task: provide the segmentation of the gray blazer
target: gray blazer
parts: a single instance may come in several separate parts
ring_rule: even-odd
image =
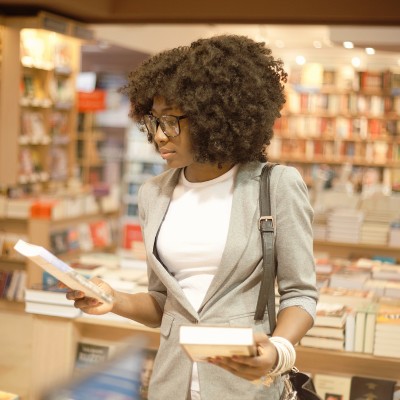
[[[263,321],[254,322],[254,316],[262,269],[262,251],[260,234],[258,230],[259,206],[259,178],[263,164],[255,162],[240,165],[234,185],[232,210],[227,240],[220,265],[199,310],[193,309],[176,280],[158,259],[156,249],[156,238],[170,201],[174,189],[178,181],[181,170],[171,169],[147,181],[141,188],[139,194],[139,215],[146,247],[149,279],[149,292],[164,311],[160,329],[161,334],[160,345],[151,379],[149,395],[150,400],[186,400],[190,389],[192,363],[179,345],[179,328],[181,324],[211,324],[252,326],[255,331],[270,332],[267,312]],[[301,306],[314,316],[317,295],[312,247],[312,222],[313,212],[309,203],[307,189],[298,171],[294,167],[275,166],[271,179],[271,207],[276,226],[275,242],[278,267],[277,276],[281,300],[281,309],[293,305]],[[261,399],[278,400],[282,389],[280,379],[268,388],[255,385],[214,365],[199,363],[198,368],[202,400],[219,400],[224,398],[232,400]]]

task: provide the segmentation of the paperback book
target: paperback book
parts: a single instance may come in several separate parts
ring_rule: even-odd
[[[94,298],[101,302],[112,303],[114,298],[102,290],[94,283],[75,271],[75,270],[41,246],[34,245],[21,240],[19,240],[15,246],[15,250],[29,259],[44,270],[52,275],[68,287],[74,290],[78,290],[84,292],[86,296]]]

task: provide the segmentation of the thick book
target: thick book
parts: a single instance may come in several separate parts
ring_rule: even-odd
[[[368,399],[385,400],[392,400],[393,398],[395,383],[397,382],[390,380],[368,378],[368,377],[353,376],[352,378],[350,394],[350,400]]]
[[[19,240],[14,247],[16,251],[25,256],[37,265],[73,290],[78,290],[84,292],[86,296],[94,298],[101,302],[108,303],[113,303],[113,297],[102,290],[94,283],[75,271],[75,270],[41,246],[34,245],[21,240]]]
[[[235,355],[246,356],[252,356],[256,354],[256,345],[254,341],[253,332],[252,328],[248,327],[205,326],[197,325],[184,325],[180,327],[180,335],[179,340],[181,345],[189,356],[194,361],[204,361],[209,357],[214,357],[218,356],[227,357],[231,357]]]

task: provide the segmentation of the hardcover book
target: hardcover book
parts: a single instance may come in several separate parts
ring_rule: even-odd
[[[366,399],[387,400],[392,400],[393,398],[395,383],[395,381],[356,376],[353,376],[351,381],[350,400],[362,400]]]
[[[180,333],[179,342],[190,358],[194,361],[204,361],[209,357],[223,356],[224,357],[231,357],[234,355],[251,356],[256,354],[256,346],[254,341],[252,328],[246,327],[207,326],[195,325],[184,325],[180,327]]]
[[[95,298],[101,302],[112,303],[114,298],[102,290],[94,283],[75,271],[75,270],[41,246],[34,245],[21,240],[19,240],[15,246],[15,250],[29,259],[37,265],[63,283],[68,287],[74,290],[78,290],[84,292],[86,296]]]

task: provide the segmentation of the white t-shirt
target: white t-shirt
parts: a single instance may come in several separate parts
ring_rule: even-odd
[[[232,205],[234,178],[239,167],[235,166],[224,174],[212,180],[203,182],[188,182],[182,170],[179,181],[173,193],[172,199],[157,239],[157,251],[161,260],[178,282],[190,303],[196,311],[199,309],[214,276],[220,263],[227,238]],[[192,390],[199,390],[196,365],[194,364],[192,386]]]

